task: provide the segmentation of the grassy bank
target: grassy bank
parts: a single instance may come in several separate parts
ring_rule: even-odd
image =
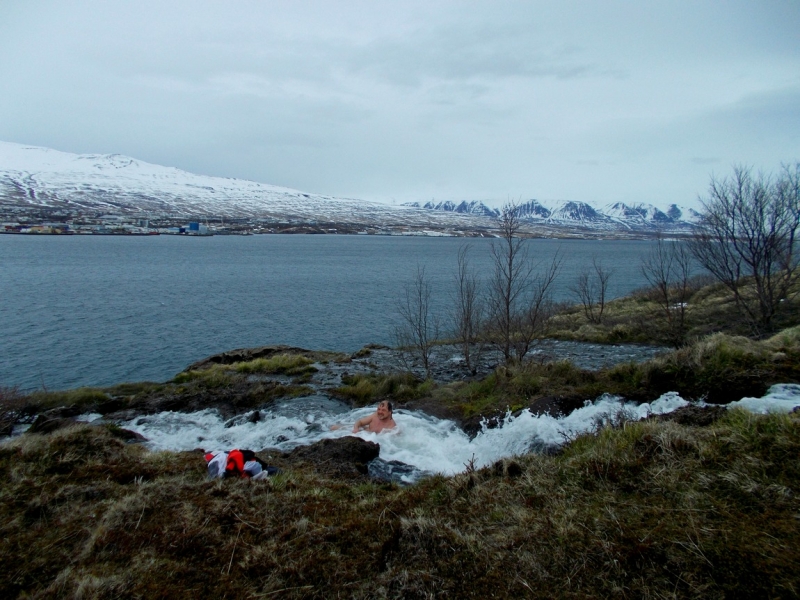
[[[658,291],[653,288],[643,288],[623,297],[607,302],[600,322],[590,320],[581,305],[563,306],[549,324],[548,335],[560,339],[604,343],[642,343],[672,345],[675,336],[674,325],[670,326]],[[685,309],[685,330],[683,334],[685,342],[691,343],[716,333],[724,333],[734,336],[750,336],[754,331],[738,310],[731,294],[725,287],[706,276],[697,276],[687,285],[688,293]],[[800,281],[794,285],[789,298],[785,299],[772,324],[773,332],[800,324]],[[750,293],[746,286],[742,292],[746,297]],[[673,305],[672,312],[674,318],[678,312]]]
[[[800,325],[760,341],[719,333],[702,339],[679,350],[666,352],[660,357],[641,363],[627,363],[596,371],[582,370],[567,362],[541,364],[533,361],[520,365],[499,368],[483,379],[442,384],[415,379],[407,374],[387,374],[359,375],[348,378],[334,393],[359,405],[369,404],[380,398],[388,398],[415,406],[424,405],[428,410],[445,409],[458,418],[466,419],[482,415],[489,416],[527,408],[538,410],[544,405],[556,401],[561,411],[582,406],[585,400],[596,398],[604,393],[619,395],[633,401],[652,401],[668,391],[675,391],[686,399],[703,400],[713,403],[728,403],[746,396],[761,397],[772,384],[800,382]]]
[[[642,422],[578,438],[558,456],[523,456],[450,478],[433,477],[407,489],[383,483],[351,483],[297,468],[266,482],[205,479],[203,457],[189,453],[153,453],[117,440],[114,428],[77,426],[47,435],[25,435],[0,447],[0,546],[5,568],[0,571],[0,594],[4,597],[290,598],[567,597],[686,597],[709,598],[795,597],[800,591],[800,518],[800,462],[800,422],[797,416],[757,416],[734,410],[708,428],[688,428],[672,422]]]

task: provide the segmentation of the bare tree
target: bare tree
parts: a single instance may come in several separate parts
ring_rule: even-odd
[[[478,278],[474,272],[470,269],[468,255],[471,246],[467,244],[459,249],[457,260],[457,270],[455,276],[455,289],[453,296],[451,316],[455,338],[459,344],[467,368],[471,373],[475,374],[475,362],[479,357],[482,350],[482,342],[479,335],[481,330],[483,319],[483,305],[481,301]]]
[[[561,261],[560,254],[557,252],[550,264],[543,270],[537,270],[538,265],[531,270],[537,272],[526,286],[527,291],[519,311],[514,315],[515,331],[512,341],[516,360],[521,363],[525,356],[546,333],[548,324],[555,311],[555,304],[552,297],[552,287],[560,269]]]
[[[490,319],[488,325],[490,339],[500,349],[507,364],[513,360],[513,339],[517,324],[516,319],[519,303],[526,290],[532,269],[528,263],[527,249],[524,244],[524,240],[518,236],[521,225],[518,208],[515,203],[511,202],[503,206],[499,219],[500,241],[491,245],[491,253],[494,267],[488,293]]]
[[[548,268],[534,276],[537,265],[531,263],[525,239],[519,236],[521,224],[518,207],[513,203],[508,203],[502,208],[499,220],[500,230],[500,241],[492,245],[491,250],[494,267],[488,290],[488,309],[489,315],[487,327],[490,341],[502,352],[506,364],[521,362],[536,340],[543,335],[544,327],[553,311],[552,286],[560,267],[560,258],[557,254]]]
[[[426,378],[430,376],[432,350],[435,342],[439,336],[439,318],[432,313],[431,306],[432,287],[423,267],[418,267],[415,279],[405,286],[405,293],[398,306],[401,319],[401,324],[396,328],[395,335],[398,345],[402,350],[409,349],[420,361],[425,372]]]
[[[584,269],[580,274],[574,286],[570,288],[583,307],[586,318],[592,323],[601,324],[605,306],[609,279],[614,271],[603,267],[602,263],[596,256],[592,256],[592,269]]]
[[[704,211],[699,232],[693,240],[692,251],[698,262],[731,291],[737,306],[756,334],[761,334],[770,330],[773,319],[781,307],[781,303],[792,296],[792,289],[799,276],[797,237],[800,224],[800,162],[792,166],[784,166],[778,178],[762,174],[752,175],[750,168],[736,166],[732,177],[719,180],[712,177],[708,197],[701,200]]]
[[[670,344],[677,348],[681,347],[686,342],[687,326],[686,316],[689,298],[692,292],[691,282],[693,265],[692,254],[685,242],[667,242],[659,235],[656,245],[642,261],[641,268],[642,274],[652,287],[659,307],[658,314],[665,325],[665,334]]]

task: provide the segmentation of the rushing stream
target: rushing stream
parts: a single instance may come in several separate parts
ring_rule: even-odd
[[[617,397],[605,395],[566,416],[555,418],[547,415],[535,416],[525,410],[517,416],[508,416],[500,427],[483,430],[472,440],[451,421],[437,419],[421,412],[395,411],[396,430],[377,434],[362,432],[357,436],[380,444],[380,460],[384,467],[398,461],[414,468],[403,470],[397,478],[409,482],[429,473],[453,474],[464,471],[468,463],[480,468],[505,457],[552,449],[582,433],[591,431],[609,420],[617,421],[620,417],[635,421],[651,414],[664,414],[690,404],[676,394],[669,392],[650,404],[637,405],[623,402]],[[214,409],[190,413],[167,412],[139,417],[119,425],[140,433],[148,439],[148,445],[155,450],[228,449],[235,447],[259,450],[272,448],[284,452],[322,439],[351,435],[352,423],[371,412],[374,408],[349,409],[346,405],[322,395],[317,395],[277,404],[258,413],[259,420],[255,422],[253,412],[224,421]],[[755,412],[789,412],[800,405],[800,384],[774,385],[763,398],[746,398],[731,404]],[[331,430],[331,425],[344,424],[343,429]]]

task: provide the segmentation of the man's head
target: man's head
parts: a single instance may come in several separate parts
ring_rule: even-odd
[[[383,420],[391,417],[393,409],[390,401],[384,400],[379,403],[376,411],[379,419]]]

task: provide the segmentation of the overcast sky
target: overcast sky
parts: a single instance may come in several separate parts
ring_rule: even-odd
[[[800,160],[800,2],[794,0],[585,2],[299,1],[0,0],[0,140],[51,147],[75,153],[118,153],[196,173],[249,179],[311,192],[389,202],[479,199],[496,206],[509,199],[576,199],[601,204],[621,200],[693,206],[707,188],[710,174],[727,175],[735,163],[773,171],[783,162]]]

